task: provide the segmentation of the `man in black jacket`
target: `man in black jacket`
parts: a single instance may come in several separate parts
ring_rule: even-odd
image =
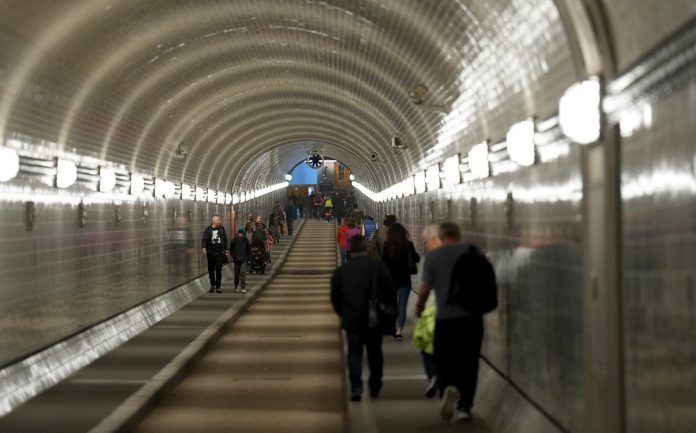
[[[202,239],[202,253],[207,257],[209,277],[211,286],[209,292],[210,293],[216,292],[221,294],[221,287],[222,267],[225,256],[228,254],[228,242],[226,233],[219,215],[214,215],[211,220],[211,225],[207,227],[204,231]]]
[[[245,235],[245,229],[239,229],[237,235],[230,243],[230,252],[234,266],[234,275],[235,293],[238,293],[240,283],[241,281],[241,293],[247,294],[246,285],[247,264],[250,253],[250,243],[248,239]]]
[[[383,359],[382,352],[382,329],[370,328],[368,302],[374,292],[379,299],[395,304],[395,297],[389,273],[383,262],[367,256],[367,246],[364,237],[357,235],[350,240],[351,256],[347,263],[335,270],[331,282],[331,300],[335,311],[341,318],[342,326],[345,330],[348,344],[348,366],[351,385],[351,401],[360,401],[362,392],[362,359],[363,345],[367,346],[368,362],[370,373],[369,384],[371,397],[378,397],[382,384]]]

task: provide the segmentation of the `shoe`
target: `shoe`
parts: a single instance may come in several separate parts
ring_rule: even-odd
[[[472,415],[470,411],[462,410],[463,409],[458,409],[456,413],[456,419],[458,422],[461,421],[469,421],[472,419]]]
[[[222,293],[222,292],[220,288],[216,288],[216,293]]]
[[[394,335],[394,339],[398,341],[402,341],[403,339],[403,335],[401,333],[397,333]]]
[[[459,392],[454,386],[447,386],[444,391],[440,411],[440,416],[443,421],[447,421],[451,420],[454,415],[456,405],[460,397]]]
[[[238,287],[235,287],[234,293],[238,293],[239,291]]]
[[[373,398],[378,398],[379,396],[380,390],[375,390],[371,389],[370,392],[370,397]]]
[[[351,392],[350,401],[355,402],[360,402],[361,400],[361,391],[353,391]]]
[[[213,293],[215,289],[215,288],[211,286],[208,293]]]
[[[249,292],[244,288],[242,288],[241,292],[242,294],[246,294]]]
[[[426,385],[425,394],[426,398],[430,398],[434,397],[437,393],[437,378],[438,377],[434,376],[429,380],[427,387]]]

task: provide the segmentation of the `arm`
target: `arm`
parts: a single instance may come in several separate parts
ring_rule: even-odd
[[[414,263],[418,263],[420,261],[420,257],[416,250],[415,249],[413,242],[409,242],[409,245]]]
[[[342,294],[339,281],[338,272],[334,272],[334,273],[331,279],[331,302],[335,312],[340,316],[342,315]]]
[[[419,296],[416,306],[416,313],[417,317],[420,317],[425,307],[425,304],[432,289],[432,286],[428,282],[422,281]]]
[[[208,238],[209,236],[208,230],[207,227],[204,231],[202,241],[201,248],[202,252],[204,255],[207,254],[207,249],[206,251]]]

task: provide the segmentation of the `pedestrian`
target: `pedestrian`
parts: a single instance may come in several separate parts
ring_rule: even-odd
[[[343,194],[339,193],[334,198],[333,202],[334,212],[334,216],[336,219],[338,225],[340,225],[344,216],[345,204],[345,200]]]
[[[297,208],[292,200],[289,200],[285,207],[284,212],[286,216],[286,222],[289,236],[293,236],[293,228],[296,217]]]
[[[373,234],[377,229],[377,226],[374,219],[371,215],[365,215],[363,222],[363,235],[368,242],[370,241]]]
[[[414,331],[413,342],[415,346],[421,348],[421,356],[423,367],[427,377],[427,382],[425,392],[426,398],[433,398],[437,393],[437,369],[434,356],[434,339],[436,312],[435,291],[431,291],[429,296],[426,301],[424,309],[416,324]],[[442,242],[439,236],[439,226],[436,224],[430,224],[422,232],[421,238],[424,243],[424,248],[427,259],[429,253],[442,246]]]
[[[392,214],[386,214],[383,222],[383,226],[375,231],[372,236],[368,245],[368,252],[372,257],[381,258],[384,244],[387,239],[389,227],[390,227],[397,222],[396,216]]]
[[[347,242],[346,233],[352,224],[351,220],[349,218],[345,218],[342,223],[337,230],[337,234],[336,238],[341,260],[341,265],[345,264],[347,259],[347,248],[346,250]]]
[[[347,216],[349,216],[354,222],[358,227],[362,227],[364,216],[365,215],[363,211],[359,209],[358,208],[356,203],[350,212],[349,212]]]
[[[350,401],[360,401],[363,389],[362,370],[362,360],[363,346],[366,346],[370,374],[368,382],[371,397],[377,398],[382,387],[383,360],[382,347],[382,329],[371,327],[369,305],[371,299],[376,298],[388,303],[393,302],[393,292],[388,270],[382,262],[368,256],[366,252],[366,243],[363,237],[359,235],[352,238],[350,247],[352,254],[347,263],[336,269],[331,280],[331,299],[334,310],[341,318],[341,326],[345,330],[348,347],[347,360],[351,390]]]
[[[217,292],[222,294],[221,289],[222,268],[225,259],[228,253],[228,239],[224,228],[220,216],[214,215],[211,220],[211,225],[207,227],[204,231],[202,239],[202,253],[206,256],[208,264],[208,270],[210,285],[209,293]]]
[[[416,313],[420,317],[431,290],[435,291],[437,311],[434,338],[434,353],[438,379],[438,386],[442,400],[440,415],[443,420],[450,420],[456,414],[457,420],[469,420],[476,388],[480,350],[483,337],[483,321],[482,314],[468,311],[456,303],[447,302],[454,266],[458,259],[469,250],[469,245],[460,243],[460,229],[457,224],[446,222],[439,226],[439,236],[443,242],[441,247],[429,253],[423,267],[420,295],[416,307]]]
[[[230,251],[234,267],[234,277],[235,293],[239,292],[240,283],[241,285],[241,291],[243,294],[247,294],[246,285],[247,264],[250,254],[250,243],[245,234],[245,230],[240,228],[237,233],[237,235],[230,243]]]
[[[396,223],[389,228],[387,240],[384,246],[382,258],[388,269],[397,295],[397,317],[396,330],[394,338],[400,341],[403,339],[403,329],[405,324],[408,301],[409,296],[412,289],[411,276],[417,273],[416,264],[420,261],[420,257],[416,251],[412,242],[410,241],[409,234],[403,225]]]
[[[274,239],[274,243],[279,243],[281,234],[280,231],[280,227],[279,214],[275,206],[269,217],[268,222],[268,229],[273,237]]]
[[[324,199],[321,195],[317,194],[316,193],[314,200],[314,215],[318,221],[321,218],[324,205]]]
[[[324,205],[324,210],[325,214],[329,216],[327,219],[328,222],[332,222],[331,221],[333,217],[333,200],[331,196],[327,194]]]
[[[351,253],[350,245],[351,239],[356,236],[361,236],[361,230],[355,225],[355,221],[352,218],[348,217],[346,218],[348,227],[345,233],[345,242],[344,246],[346,250],[346,256],[350,258],[350,251]]]
[[[278,215],[278,220],[280,232],[281,237],[285,235],[286,231],[286,227],[287,218],[282,206],[280,204],[276,205],[276,211]]]

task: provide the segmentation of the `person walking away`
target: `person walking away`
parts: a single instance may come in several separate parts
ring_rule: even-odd
[[[321,195],[317,194],[316,196],[315,194],[314,205],[314,213],[317,220],[320,220],[321,218],[324,205],[324,199]]]
[[[338,194],[333,198],[334,216],[338,225],[341,225],[344,214],[345,204],[345,200],[342,194]]]
[[[328,194],[324,204],[325,208],[324,209],[325,213],[329,212],[331,213],[328,214],[332,216],[326,220],[330,223],[333,218],[333,200],[331,196],[329,195]]]
[[[365,215],[363,222],[363,235],[368,242],[370,241],[373,234],[377,229],[377,226],[375,222],[373,217],[369,215]]]
[[[208,264],[208,269],[210,284],[209,294],[215,292],[222,293],[221,288],[222,268],[224,259],[228,252],[228,240],[220,216],[214,215],[211,220],[211,225],[207,227],[204,231],[202,239],[202,253],[206,256]]]
[[[237,235],[230,243],[230,247],[229,247],[234,267],[234,277],[235,293],[239,293],[239,288],[241,283],[241,291],[243,294],[247,294],[246,285],[247,264],[250,254],[250,243],[245,234],[245,230],[240,228],[237,233]]]
[[[293,231],[294,223],[296,216],[297,209],[293,201],[289,200],[287,205],[285,207],[284,211],[286,216],[286,220],[288,231],[288,235],[291,236],[293,235]]]
[[[368,363],[370,374],[368,382],[371,397],[377,398],[382,387],[383,360],[382,347],[382,329],[370,327],[369,300],[375,296],[385,302],[393,302],[393,292],[388,270],[382,262],[366,255],[366,243],[363,237],[359,235],[352,238],[350,248],[353,252],[347,263],[336,269],[331,280],[331,301],[334,309],[341,319],[341,325],[345,332],[348,345],[347,361],[351,388],[350,401],[360,401],[363,389],[362,370],[362,360],[363,346],[367,348]]]
[[[316,197],[314,192],[312,192],[309,196],[307,202],[307,210],[309,214],[308,217],[310,218],[314,218],[315,216],[314,212],[315,210],[314,205],[315,197]]]
[[[375,231],[372,236],[368,245],[368,253],[373,257],[381,259],[384,245],[387,239],[389,227],[390,227],[397,222],[396,216],[392,214],[386,214],[383,222],[383,226]]]
[[[279,243],[280,239],[280,227],[279,214],[276,208],[274,208],[269,217],[268,222],[268,229],[272,235],[274,239],[274,243]]]
[[[443,420],[449,420],[456,414],[457,420],[470,420],[476,388],[480,351],[483,335],[483,321],[482,314],[468,311],[456,303],[450,303],[448,298],[450,289],[451,279],[456,262],[471,246],[460,243],[460,229],[457,224],[446,222],[439,226],[439,236],[442,241],[442,247],[430,252],[425,262],[422,273],[422,283],[418,302],[416,306],[416,313],[420,317],[431,290],[435,291],[437,309],[434,339],[434,353],[438,376],[438,385],[442,401],[440,415]]]
[[[346,231],[350,228],[351,222],[349,218],[345,218],[342,224],[338,226],[337,233],[337,243],[341,259],[341,265],[345,264],[347,259],[347,252],[346,248],[347,244]]]
[[[355,224],[355,222],[349,217],[345,219],[347,219],[348,227],[345,233],[345,242],[344,246],[346,250],[346,254],[347,258],[350,257],[350,242],[353,237],[361,235],[361,231]]]
[[[417,330],[420,326],[423,334],[422,338],[418,338],[418,330],[414,331],[414,337],[413,342],[415,346],[421,348],[421,356],[423,367],[427,377],[427,383],[425,391],[425,396],[432,399],[437,393],[437,369],[434,356],[434,346],[433,342],[435,327],[436,306],[434,291],[431,291],[425,303],[425,307],[421,316],[416,324]],[[439,226],[436,224],[430,224],[422,231],[421,238],[424,243],[424,248],[427,259],[429,253],[437,249],[442,246],[442,242],[439,236]]]
[[[409,234],[403,225],[396,223],[390,227],[387,240],[384,246],[382,258],[389,271],[397,296],[397,317],[396,330],[394,338],[400,341],[403,339],[403,329],[405,324],[408,301],[412,286],[411,281],[411,276],[417,273],[416,264],[420,261],[420,257],[417,253],[412,242],[409,240]]]
[[[279,225],[280,235],[282,237],[285,235],[286,231],[286,215],[283,209],[280,205],[276,205],[276,211],[278,214],[278,221]]]
[[[358,227],[362,227],[364,217],[364,213],[363,211],[358,209],[357,205],[353,205],[355,206],[348,214],[348,215]]]

